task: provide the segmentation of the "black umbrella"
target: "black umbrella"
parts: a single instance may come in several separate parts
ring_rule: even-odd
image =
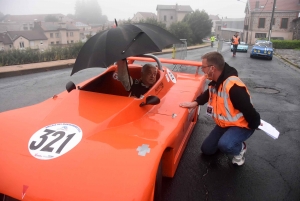
[[[134,56],[154,52],[160,52],[165,47],[172,44],[177,44],[182,42],[172,34],[164,29],[158,26],[152,24],[140,23],[134,24],[126,24],[118,26],[118,27],[103,31],[95,35],[88,40],[83,46],[80,51],[78,55],[72,71],[71,75],[81,70],[88,68],[97,67],[101,67],[105,68],[109,66],[120,59],[124,59],[130,56]]]

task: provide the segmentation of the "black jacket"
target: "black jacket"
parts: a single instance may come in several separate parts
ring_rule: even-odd
[[[241,87],[237,85],[235,85],[230,89],[229,93],[230,99],[233,105],[233,107],[243,113],[244,117],[248,123],[248,127],[252,129],[257,129],[260,124],[260,116],[251,103],[249,94],[247,92],[245,87]],[[218,82],[212,81],[207,85],[212,86],[213,86],[217,89],[219,88],[220,84],[222,84],[224,80],[231,76],[238,76],[236,69],[230,66],[226,63],[225,64],[224,69],[217,81]],[[209,92],[207,88],[201,95],[197,97],[196,101],[199,105],[203,105],[208,102],[209,98]]]

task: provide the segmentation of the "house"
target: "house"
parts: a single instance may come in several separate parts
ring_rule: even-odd
[[[293,39],[293,20],[299,17],[300,7],[300,0],[276,0],[276,3],[272,22],[271,22],[273,7],[273,1],[263,0],[248,0],[246,5],[245,12],[246,13],[244,25],[244,39],[247,43],[252,44],[259,38],[269,38],[269,32],[271,29],[271,38],[280,38],[285,40],[289,40]]]
[[[34,14],[32,15],[6,15],[1,19],[0,26],[2,22],[3,23],[7,23],[16,24],[21,28],[18,29],[23,30],[32,30],[34,26],[34,22],[36,21],[45,22],[45,18],[48,16],[52,16],[63,22],[68,22],[71,20],[62,14]]]
[[[192,8],[188,5],[181,5],[175,4],[177,5],[157,5],[157,9],[156,7],[157,13],[157,17],[158,21],[166,24],[166,27],[168,27],[173,23],[179,22],[182,21],[186,14],[188,14],[193,12]]]
[[[71,43],[76,43],[80,41],[80,29],[75,26],[72,22],[34,22],[34,30],[38,30],[43,31],[46,36],[48,39],[48,44],[53,46],[54,45],[65,45]]]
[[[149,12],[137,12],[131,20],[133,22],[146,21],[144,20],[151,19],[157,19],[157,18],[156,14]]]
[[[220,38],[226,41],[227,41],[231,40],[232,36],[237,32],[238,32],[242,40],[244,33],[243,34],[244,24],[244,18],[223,18],[218,21],[216,21],[216,28],[215,26],[216,34],[217,38]]]
[[[209,19],[211,19],[213,24],[211,30],[211,34],[216,36],[216,30],[215,32],[216,28],[216,22],[220,20],[219,16],[217,15],[209,15]]]
[[[42,50],[42,51],[48,48],[48,39],[43,32],[35,30],[33,31],[8,31],[4,33],[0,33],[0,50],[20,49],[24,49],[28,48]]]

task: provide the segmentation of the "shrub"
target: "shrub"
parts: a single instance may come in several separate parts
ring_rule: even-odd
[[[295,49],[300,47],[300,40],[271,40],[273,43],[273,47],[277,49]]]
[[[63,47],[59,46],[55,47],[50,47],[46,50],[43,52],[38,51],[40,50],[30,49],[30,48],[23,50],[16,50],[16,49],[4,51],[0,51],[0,66],[17,65],[32,63],[51,61],[67,59],[72,59],[76,58],[78,54],[84,43],[80,42],[78,43],[70,44],[69,46]]]

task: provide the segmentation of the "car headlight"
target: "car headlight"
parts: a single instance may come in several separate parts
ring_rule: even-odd
[[[252,51],[256,53],[257,52],[255,49]]]
[[[271,51],[268,51],[268,54],[271,54]]]
[[[260,50],[258,50],[258,53],[260,53]]]

